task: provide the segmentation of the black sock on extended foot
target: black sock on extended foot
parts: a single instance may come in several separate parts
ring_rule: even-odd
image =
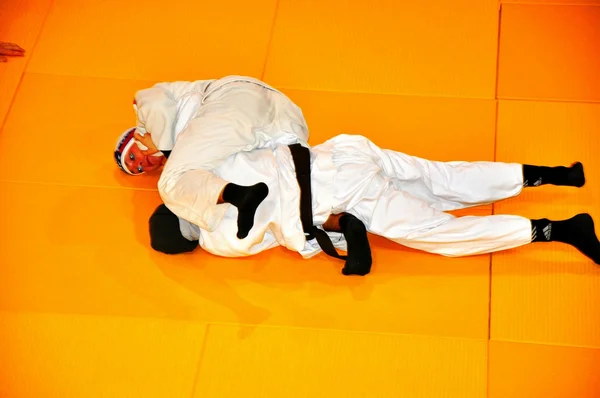
[[[532,242],[546,242],[555,241],[565,243],[573,246],[597,264],[600,264],[600,242],[595,233],[594,222],[591,216],[586,213],[582,213],[575,216],[567,220],[557,221],[552,221],[547,219],[531,220],[532,228]]]
[[[565,186],[582,187],[585,183],[585,177],[582,162],[577,162],[568,167],[563,166],[553,167],[541,166],[523,165],[523,169],[524,187],[538,186],[548,184],[560,186]]]
[[[267,196],[269,192],[267,184],[259,183],[252,186],[242,186],[232,183],[228,183],[223,192],[223,200],[237,207],[238,211],[238,229],[237,238],[244,239],[253,227],[255,214],[258,207]]]
[[[350,214],[344,214],[339,220],[341,230],[346,240],[348,249],[348,253],[345,265],[341,272],[345,275],[366,275],[370,272],[372,264],[372,257],[366,229],[363,223],[357,218]]]

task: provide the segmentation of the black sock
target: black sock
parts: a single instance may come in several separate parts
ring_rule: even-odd
[[[597,264],[600,264],[600,242],[595,233],[594,223],[592,218],[588,213],[583,213],[575,216],[567,220],[557,221],[552,221],[547,219],[531,220],[532,228],[532,242],[548,242],[553,241],[565,243],[573,246]]]
[[[242,186],[231,183],[228,183],[223,192],[223,200],[237,207],[238,211],[238,230],[237,237],[242,240],[246,237],[253,226],[256,211],[261,202],[267,197],[269,191],[267,185],[263,183],[259,183],[252,186]]]
[[[149,227],[151,247],[155,250],[167,254],[177,254],[191,252],[197,248],[199,244],[199,240],[191,241],[187,240],[182,234],[180,229],[179,218],[173,213],[164,204],[160,204],[156,209],[149,219]]]
[[[371,268],[372,262],[371,252],[366,229],[363,223],[353,215],[345,214],[339,220],[341,230],[346,240],[348,249],[348,253],[345,265],[341,272],[345,275],[359,275],[363,276],[368,274]]]
[[[554,167],[523,165],[523,169],[524,187],[538,186],[548,184],[560,186],[565,186],[582,187],[585,183],[585,177],[582,163],[577,162],[569,167],[562,166]]]

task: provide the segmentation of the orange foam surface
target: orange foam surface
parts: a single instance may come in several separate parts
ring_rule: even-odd
[[[516,199],[455,213],[461,215],[518,214],[526,217],[560,219],[585,211],[600,221],[600,115],[599,78],[600,18],[597,0],[481,0],[397,2],[259,0],[255,2],[71,0],[9,0],[0,3],[0,40],[16,42],[27,50],[27,56],[0,65],[0,398],[306,397],[475,398],[597,398],[600,394],[597,374],[600,343],[600,269],[572,248],[558,244],[536,244],[501,253],[464,258],[445,258],[400,247],[384,239],[372,237],[373,271],[365,278],[341,276],[341,263],[322,254],[310,260],[280,248],[246,259],[223,259],[199,251],[181,256],[163,256],[149,248],[148,218],[160,201],[156,188],[157,175],[129,178],[115,167],[112,155],[118,134],[136,123],[131,103],[136,91],[161,81],[208,79],[234,74],[258,77],[284,91],[305,113],[313,145],[338,134],[361,134],[383,147],[435,160],[493,160],[545,165],[566,165],[578,160],[584,163],[588,183],[581,189],[548,186],[528,189]]]
[[[597,48],[600,41],[600,2],[595,5],[587,5],[505,4],[502,8],[502,24],[500,45],[498,94],[500,98],[575,101],[600,101],[600,53]]]
[[[595,370],[600,364],[600,350],[587,348],[520,343],[501,341],[491,341],[489,352],[490,363],[489,374],[489,398],[495,398],[512,397],[517,398],[540,397],[560,398],[579,397],[596,397],[600,389],[600,381]]]

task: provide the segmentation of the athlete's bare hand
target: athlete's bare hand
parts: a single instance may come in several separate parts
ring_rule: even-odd
[[[21,57],[25,55],[25,50],[16,44],[7,42],[0,42],[0,62],[7,62],[7,56],[19,56]]]

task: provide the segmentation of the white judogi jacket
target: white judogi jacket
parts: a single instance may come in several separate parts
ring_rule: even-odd
[[[216,205],[220,192],[229,181],[210,172],[235,153],[266,147],[272,140],[284,144],[300,143],[308,147],[308,130],[301,109],[282,93],[253,77],[229,76],[218,80],[201,80],[193,82],[174,82],[160,83],[136,93],[134,106],[138,120],[137,128],[140,134],[150,133],[159,150],[173,150],[158,181],[158,190],[165,205],[178,216],[205,230],[213,232],[232,205],[226,204]],[[242,180],[239,185],[251,185]]]
[[[227,209],[221,222],[213,231],[208,231],[180,218],[181,233],[189,240],[198,240],[201,247],[212,254],[228,257],[238,257],[254,255],[277,246],[284,246],[290,250],[299,252],[306,259],[319,253],[321,249],[315,239],[307,242],[302,227],[300,216],[300,191],[296,178],[294,163],[287,145],[272,142],[264,149],[238,153],[228,158],[218,167],[213,170],[219,177],[241,185],[246,184],[250,185],[260,182],[266,183],[269,188],[269,195],[258,207],[255,217],[255,222],[247,237],[241,240],[237,238],[237,209],[233,205]],[[322,225],[332,212],[335,169],[329,153],[318,152],[311,155],[312,169],[312,190],[313,218],[316,225]],[[346,251],[346,242],[341,233],[328,233],[335,247]]]

